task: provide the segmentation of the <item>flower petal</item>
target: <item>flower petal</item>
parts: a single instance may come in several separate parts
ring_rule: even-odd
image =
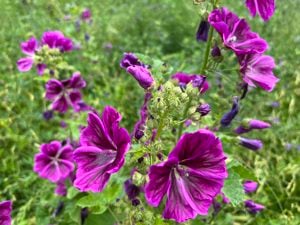
[[[19,71],[21,72],[25,72],[29,71],[32,67],[34,62],[33,58],[29,57],[25,57],[27,58],[22,58],[17,61],[17,66]]]

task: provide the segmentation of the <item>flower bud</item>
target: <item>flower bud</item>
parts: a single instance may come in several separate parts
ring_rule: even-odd
[[[251,193],[256,191],[258,187],[258,183],[250,180],[246,180],[243,184],[243,186],[245,193]]]
[[[268,128],[272,125],[266,122],[254,119],[250,119],[252,120],[248,120],[245,124],[243,124],[236,129],[235,128],[235,132],[238,134],[241,134],[246,133],[254,129],[255,129],[259,130]]]
[[[263,205],[255,203],[254,201],[250,200],[246,200],[244,203],[245,207],[249,213],[254,214],[255,214],[261,211],[265,208]]]
[[[47,121],[53,118],[53,111],[52,110],[47,110],[49,111],[45,111],[43,114],[43,118]]]
[[[218,63],[222,62],[223,58],[222,53],[221,55],[221,51],[217,44],[214,44],[216,45],[212,48],[211,53],[211,55],[214,61],[218,62]]]
[[[211,109],[210,105],[206,103],[205,104],[201,104],[196,110],[196,112],[200,113],[201,116],[205,116],[210,113]]]
[[[206,42],[208,38],[208,36],[210,25],[208,21],[204,20],[202,20],[199,25],[198,28],[196,35],[196,39],[199,43],[201,41]]]
[[[239,111],[239,100],[237,96],[236,95],[233,99],[233,104],[231,110],[229,112],[225,113],[221,120],[221,125],[224,126],[228,126],[230,125],[232,121],[238,113]]]
[[[260,150],[263,146],[263,144],[260,140],[254,139],[249,139],[241,137],[240,138],[240,142],[239,144],[244,147],[254,151]]]

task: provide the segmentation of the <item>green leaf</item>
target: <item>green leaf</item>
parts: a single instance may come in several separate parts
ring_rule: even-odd
[[[87,218],[85,225],[94,225],[98,224],[105,225],[111,225],[115,224],[115,220],[111,214],[107,211],[106,210],[103,214],[99,215],[94,214],[90,214]]]
[[[231,203],[235,206],[244,201],[245,199],[245,195],[242,183],[241,182],[241,177],[236,173],[231,170],[229,172],[229,177],[225,181],[223,189],[223,192],[226,197],[230,199]]]

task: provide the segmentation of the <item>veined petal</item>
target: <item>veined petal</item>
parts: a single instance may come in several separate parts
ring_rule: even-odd
[[[22,58],[17,61],[17,66],[19,71],[21,72],[25,72],[29,71],[32,67],[34,62],[33,58],[29,57],[25,57],[27,58]]]

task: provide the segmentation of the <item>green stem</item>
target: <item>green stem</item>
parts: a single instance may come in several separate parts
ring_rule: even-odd
[[[184,110],[183,116],[184,120],[187,116],[188,111],[191,105],[192,99],[193,98],[190,98]],[[183,129],[184,122],[182,122],[179,127],[177,139],[179,139],[181,137]]]
[[[119,223],[120,225],[120,222],[115,214],[109,206],[108,209],[111,214],[114,218],[118,225]]]
[[[208,61],[211,48],[213,33],[214,29],[210,25],[209,32],[208,41],[206,47],[204,58],[201,70],[200,69],[200,74],[204,74],[207,68]]]

